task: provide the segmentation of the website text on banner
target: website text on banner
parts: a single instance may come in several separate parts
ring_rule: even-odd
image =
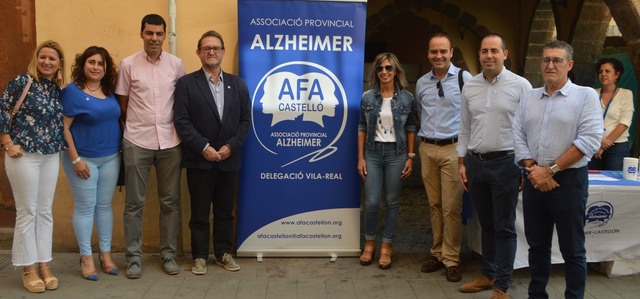
[[[363,80],[366,1],[298,1],[238,0],[240,75],[246,80],[252,99],[252,130],[244,146],[238,206],[238,256],[357,256],[360,252],[360,181],[355,168],[358,112]]]

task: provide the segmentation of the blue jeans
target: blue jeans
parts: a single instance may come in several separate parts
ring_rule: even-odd
[[[600,170],[622,170],[623,166],[623,159],[629,156],[629,151],[628,142],[623,142],[619,143],[616,143],[607,150],[604,151],[600,159],[596,159],[594,156],[589,163],[589,169]]]
[[[68,155],[65,152],[62,156],[62,164],[72,189],[75,205],[72,222],[78,243],[81,256],[87,256],[92,255],[91,242],[91,238],[94,222],[98,233],[99,246],[101,252],[111,252],[111,246],[113,227],[113,215],[112,202],[120,167],[120,154],[118,153],[104,157],[94,158],[82,158],[89,168],[90,173],[90,177],[86,179],[81,178],[75,173],[74,168]]]
[[[367,174],[364,182],[365,192],[365,240],[375,240],[378,217],[382,196],[383,185],[384,183],[386,209],[383,234],[383,242],[391,243],[393,239],[395,228],[398,218],[399,206],[402,183],[401,174],[407,160],[406,152],[401,153],[397,151],[396,143],[387,143],[375,142],[374,146],[374,150],[365,150],[365,158],[367,170]]]
[[[529,298],[548,298],[546,287],[551,271],[551,251],[553,231],[555,225],[558,236],[559,246],[564,261],[566,286],[565,293],[565,298],[584,298],[587,270],[584,228],[585,222],[585,210],[588,194],[588,179],[587,166],[576,169],[572,168],[564,170],[555,174],[554,178],[560,186],[548,192],[541,192],[533,188],[529,180],[525,179],[523,195],[523,212],[526,238],[529,245],[529,265],[531,280],[528,290]]]
[[[482,229],[481,233],[482,247],[482,271],[484,275],[491,279],[495,278],[494,287],[506,292],[509,287],[509,281],[512,274],[517,245],[517,238],[515,223],[521,174],[520,169],[514,164],[514,156],[510,155],[490,160],[482,160],[467,154],[465,158],[467,173],[467,185]]]

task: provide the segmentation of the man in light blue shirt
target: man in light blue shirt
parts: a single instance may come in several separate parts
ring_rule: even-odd
[[[516,212],[522,171],[514,164],[512,121],[521,95],[533,88],[527,80],[506,69],[504,63],[508,56],[505,39],[497,34],[489,34],[482,39],[479,54],[480,61],[483,67],[482,73],[475,76],[465,84],[461,102],[461,121],[459,139],[457,148],[459,177],[463,185],[471,196],[481,228],[482,252],[482,275],[460,287],[460,291],[467,293],[477,292],[487,289],[493,289],[492,298],[508,298],[509,281],[512,274],[517,245],[517,238],[515,226]]]
[[[587,164],[590,158],[598,151],[604,128],[601,109],[598,97],[594,89],[573,84],[567,77],[573,65],[573,48],[564,41],[551,41],[544,45],[541,61],[541,69],[546,86],[527,92],[521,99],[513,123],[516,163],[525,168],[525,179],[523,189],[523,211],[526,238],[529,245],[529,259],[531,278],[528,290],[529,298],[549,298],[546,289],[551,270],[551,248],[554,224],[558,234],[559,245],[565,264],[565,277],[566,283],[565,298],[584,298],[587,268],[584,230],[585,220],[585,210],[588,194],[588,179]]]
[[[461,234],[462,188],[457,176],[457,162],[456,147],[460,118],[459,112],[462,81],[470,79],[471,75],[454,66],[450,60],[453,56],[453,50],[449,36],[445,33],[437,33],[430,38],[429,45],[428,59],[432,66],[432,70],[419,79],[416,86],[417,111],[420,116],[420,130],[418,134],[421,140],[419,147],[419,151],[421,162],[421,172],[429,203],[433,237],[433,245],[430,251],[430,256],[426,262],[421,268],[421,272],[430,273],[446,266],[446,279],[451,282],[456,282],[462,280],[458,267],[460,262]]]

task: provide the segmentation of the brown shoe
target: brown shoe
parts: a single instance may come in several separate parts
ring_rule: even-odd
[[[489,279],[486,275],[482,275],[467,283],[460,286],[459,291],[465,293],[473,293],[493,288],[493,286],[495,279]]]
[[[444,267],[444,264],[440,261],[439,261],[437,257],[433,256],[432,256],[422,265],[421,270],[424,273],[429,273],[437,271],[439,269]]]
[[[446,279],[450,282],[458,282],[462,279],[460,271],[458,267],[456,266],[450,266],[452,267],[447,267],[446,272]]]
[[[491,299],[509,299],[509,295],[508,295],[507,291],[503,291],[496,288],[494,288],[491,297]]]
[[[391,268],[392,263],[391,258],[393,250],[391,245],[392,244],[383,242],[380,250],[379,267],[380,268],[385,270]]]
[[[360,261],[361,265],[371,265],[375,252],[375,241],[373,240],[366,240],[364,248],[362,254],[360,257]]]

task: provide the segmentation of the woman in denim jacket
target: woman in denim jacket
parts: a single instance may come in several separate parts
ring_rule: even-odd
[[[383,183],[385,188],[386,211],[384,223],[383,243],[380,250],[379,267],[387,270],[391,267],[392,243],[398,216],[402,180],[406,178],[411,174],[414,155],[414,143],[416,131],[416,111],[413,95],[405,89],[408,85],[404,75],[404,71],[395,55],[391,53],[382,53],[377,56],[373,62],[369,82],[371,89],[366,91],[362,96],[358,129],[358,171],[364,182],[365,190],[365,246],[360,259],[361,265],[370,265],[374,257],[377,222],[382,195]]]

